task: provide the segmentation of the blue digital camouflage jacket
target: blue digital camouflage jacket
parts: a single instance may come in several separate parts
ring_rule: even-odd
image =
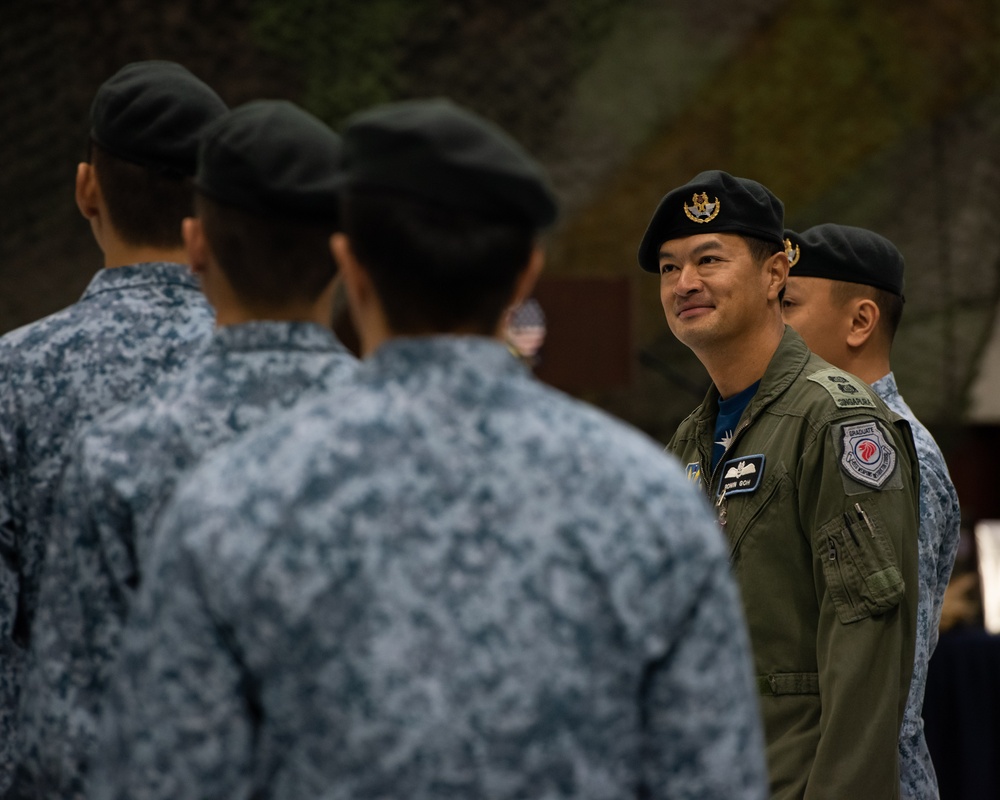
[[[608,417],[535,381],[500,342],[476,337],[393,339],[364,362],[352,386],[302,406],[208,457],[183,483],[164,512],[107,699],[90,795],[96,798],[258,797],[302,798],[610,798],[763,798],[767,794],[762,740],[748,641],[722,538],[702,497],[663,449]]]
[[[24,653],[30,637],[54,489],[74,433],[87,422],[114,406],[137,396],[165,374],[181,366],[198,342],[210,334],[215,316],[186,265],[169,263],[145,263],[102,270],[93,278],[79,302],[61,311],[0,337],[0,557],[0,791],[10,780],[18,697]]]
[[[919,495],[918,566],[919,588],[917,611],[917,628],[914,669],[905,710],[899,744],[902,800],[936,800],[939,796],[937,781],[923,731],[922,709],[929,661],[936,645],[945,589],[948,583],[959,545],[961,518],[958,498],[942,453],[928,430],[914,415],[899,393],[893,373],[889,374],[871,386],[891,409],[910,422],[920,468]]]
[[[258,425],[278,412],[349,377],[358,362],[327,329],[307,322],[253,322],[219,328],[205,348],[182,370],[139,399],[114,410],[86,428],[74,443],[56,500],[22,704],[19,786],[30,785],[35,793],[64,798],[82,790],[82,778],[103,690],[116,652],[119,635],[140,578],[155,520],[182,475],[208,451]]]

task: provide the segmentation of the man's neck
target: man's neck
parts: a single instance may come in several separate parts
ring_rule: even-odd
[[[781,341],[784,331],[784,325],[779,320],[777,325],[767,325],[737,341],[714,347],[711,351],[695,352],[706,368],[721,397],[726,398],[731,397],[750,386],[762,378]]]
[[[186,264],[189,260],[185,249],[181,247],[175,249],[144,246],[132,246],[121,243],[106,245],[104,251],[104,268],[113,268],[141,263],[160,262]]]
[[[843,362],[835,365],[855,375],[870,386],[890,373],[891,369],[889,354],[880,348],[876,349],[873,342],[861,348],[851,348]]]
[[[860,365],[857,370],[848,370],[850,371],[870,386],[885,377],[889,374],[891,370],[888,360],[875,363]]]

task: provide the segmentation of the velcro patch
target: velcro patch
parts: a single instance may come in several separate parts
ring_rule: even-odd
[[[858,482],[879,490],[894,473],[896,464],[896,452],[888,442],[879,424],[874,419],[863,423],[844,425],[842,429],[842,446],[841,467],[846,474]]]
[[[686,465],[686,475],[689,481],[696,482],[700,480],[701,472],[700,462],[692,462]]]
[[[765,458],[764,453],[746,456],[740,456],[726,461],[722,466],[722,478],[720,482],[719,493],[728,496],[741,493],[747,493],[756,491],[760,484],[763,475]]]
[[[809,380],[817,383],[825,388],[830,394],[839,408],[875,408],[876,404],[870,395],[868,387],[855,377],[836,368],[831,367],[820,370],[807,377]]]

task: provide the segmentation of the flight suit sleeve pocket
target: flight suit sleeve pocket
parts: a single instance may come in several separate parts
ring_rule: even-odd
[[[819,529],[815,543],[818,556],[822,561],[826,587],[841,622],[848,623],[883,614],[896,607],[904,595],[905,585],[896,555],[887,540],[881,520],[874,509],[864,509],[859,502],[839,518],[831,521]]]

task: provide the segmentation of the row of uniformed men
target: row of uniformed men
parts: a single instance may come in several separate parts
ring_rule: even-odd
[[[0,339],[0,574],[2,779],[10,797],[471,797],[765,797],[789,797],[899,794],[932,798],[933,775],[918,722],[922,683],[957,538],[957,504],[939,450],[914,421],[920,464],[919,537],[916,457],[907,426],[878,399],[906,414],[887,364],[902,297],[902,258],[885,239],[859,230],[825,225],[799,237],[783,230],[782,204],[759,183],[707,172],[663,198],[640,249],[640,265],[659,274],[668,325],[706,363],[715,388],[670,443],[695,481],[644,437],[535,381],[497,339],[505,308],[529,294],[544,260],[538,234],[554,222],[557,207],[542,170],[502,131],[445,101],[400,102],[357,114],[339,136],[291,103],[259,100],[228,112],[218,95],[176,63],[147,62],[126,66],[99,89],[92,108],[92,158],[77,169],[77,199],[106,260],[79,303]],[[343,280],[365,357],[359,364],[328,331],[335,276]],[[884,361],[843,363],[865,381],[819,360],[782,322],[782,297],[788,317],[805,330],[824,311],[834,314],[809,343],[830,359],[884,352]],[[728,550],[696,485],[709,493],[730,543]]]

